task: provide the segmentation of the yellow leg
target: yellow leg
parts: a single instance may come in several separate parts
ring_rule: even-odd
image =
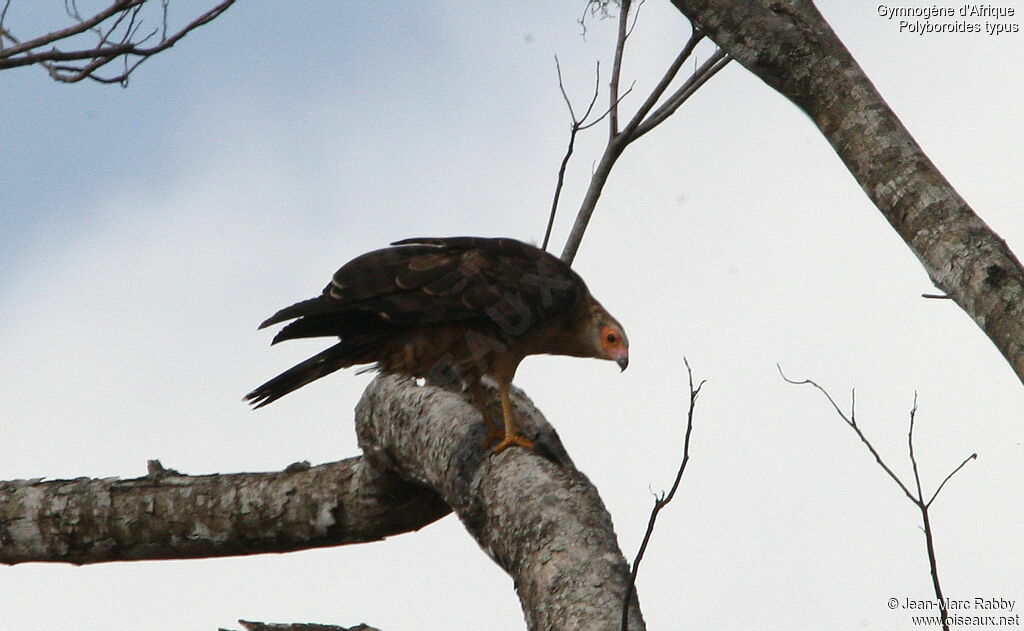
[[[475,381],[470,386],[470,391],[475,406],[481,414],[485,423],[487,430],[487,435],[483,442],[482,447],[486,449],[494,442],[503,438],[504,434],[501,429],[491,418],[488,402],[484,396],[479,381]]]
[[[493,448],[495,453],[500,453],[510,446],[515,445],[521,446],[531,450],[534,450],[534,443],[527,438],[518,433],[515,425],[511,402],[509,395],[509,383],[503,381],[499,383],[499,397],[501,401],[505,429],[503,440]]]

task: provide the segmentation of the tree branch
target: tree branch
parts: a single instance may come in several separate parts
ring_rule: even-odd
[[[591,113],[599,95],[600,85],[600,62],[596,66],[596,74],[595,87],[592,98],[582,117],[577,119],[571,100],[566,92],[557,55],[555,59],[559,89],[568,108],[571,120],[570,133],[566,151],[561,162],[557,175],[555,191],[553,196],[552,205],[541,248],[546,251],[548,246],[554,223],[562,190],[564,185],[564,178],[567,167],[574,150],[575,140],[579,131],[587,126],[586,122]],[[611,113],[610,109],[605,113]]]
[[[483,549],[515,580],[529,629],[576,628],[613,631],[619,629],[623,594],[630,590],[632,601],[628,630],[641,631],[645,628],[629,578],[629,569],[618,547],[610,518],[591,482],[574,467],[553,429],[520,390],[512,390],[520,430],[537,443],[538,454],[516,447],[497,454],[481,447],[487,430],[479,413],[463,395],[398,377],[379,377],[369,385],[356,409],[356,427],[363,456],[316,467],[300,464],[281,472],[185,476],[154,464],[148,476],[136,479],[26,480],[0,483],[0,563],[54,561],[80,564],[120,560],[187,558],[279,552],[376,540],[423,527],[453,510]]]
[[[635,132],[650,111],[657,103],[676,76],[684,63],[690,56],[697,45],[703,38],[703,34],[695,28],[690,37],[648,96],[646,100],[640,105],[627,125],[622,131],[621,136],[624,142],[630,142],[639,136]]]
[[[728,55],[718,53],[702,67],[651,115],[647,118],[703,36],[699,29],[695,27],[689,39],[626,126],[620,131],[618,127],[618,107],[621,100],[618,93],[622,57],[625,43],[632,29],[626,27],[630,2],[623,2],[620,8],[620,18],[610,90],[611,102],[609,113],[610,121],[608,142],[593,173],[582,203],[561,255],[562,260],[572,263],[608,178],[615,163],[629,145],[645,133],[671,116],[684,101],[729,61]]]
[[[300,463],[281,472],[222,474],[190,476],[152,465],[149,476],[133,479],[18,480],[0,483],[0,563],[11,564],[34,561],[67,562],[78,564],[128,560],[201,558],[290,551],[380,540],[391,535],[417,530],[451,512],[435,493],[369,466],[359,457],[313,467]]]
[[[926,507],[930,507],[946,484],[949,480],[965,466],[969,461],[977,459],[977,453],[974,453],[969,456],[959,465],[947,475],[937,488],[925,505]]]
[[[982,221],[931,162],[811,2],[807,0],[782,0],[769,3],[720,0],[671,0],[675,6],[737,61],[808,114],[872,201],[916,255],[937,287],[955,301],[981,328],[1005,357],[1019,379],[1024,380],[1024,269],[1002,239]]]
[[[634,134],[634,139],[639,138],[647,133],[666,120],[702,86],[729,63],[731,59],[723,50],[719,49],[674,93],[653,113],[638,125]]]
[[[879,453],[857,424],[855,417],[855,394],[851,393],[851,403],[849,415],[845,414],[835,401],[827,390],[811,379],[793,380],[787,377],[782,370],[781,366],[777,364],[777,369],[785,382],[794,385],[811,385],[825,396],[839,417],[852,429],[874,458],[876,462],[883,470],[899,487],[910,501],[916,504],[918,500],[912,492],[884,461]]]
[[[629,14],[631,6],[631,0],[621,0],[619,12],[619,16],[615,50],[614,52],[611,78],[609,84],[609,136],[614,137],[619,133],[618,110],[620,98],[619,91],[622,61],[626,42],[632,30],[629,26]]]
[[[828,400],[836,412],[857,434],[861,441],[872,454],[879,465],[896,483],[919,511],[922,522],[922,528],[925,536],[926,550],[935,597],[940,611],[940,620],[944,631],[949,631],[947,603],[942,591],[937,564],[937,557],[934,544],[934,530],[931,524],[930,506],[949,479],[964,467],[968,461],[978,457],[974,453],[966,459],[943,480],[929,500],[925,503],[914,445],[914,433],[917,408],[917,393],[915,392],[913,405],[909,415],[908,448],[916,492],[912,493],[909,489],[881,458],[874,446],[857,425],[854,416],[855,401],[851,400],[851,411],[849,416],[845,415],[828,392],[813,380],[806,379],[799,381],[792,380],[784,375],[779,367],[780,376],[788,383],[796,385],[811,385],[822,393]]]
[[[674,480],[669,492],[656,497],[640,547],[633,561],[630,576],[630,592],[634,589],[640,566],[654,531],[659,514],[673,499],[679,487],[689,461],[689,449],[693,426],[693,418],[697,399],[702,388],[707,381],[702,380],[695,388],[692,370],[688,362],[684,356],[684,364],[688,373],[689,396],[689,406],[681,461]],[[627,597],[623,599],[621,626],[622,631],[627,630],[628,619],[631,603],[631,598]]]
[[[371,383],[357,407],[356,431],[364,454],[376,466],[433,489],[449,504],[484,551],[514,579],[529,630],[568,629],[619,630],[623,595],[629,587],[629,569],[617,543],[609,515],[590,481],[574,467],[553,429],[520,390],[513,390],[518,425],[544,456],[514,447],[496,455],[480,447],[486,433],[478,412],[461,396],[434,387],[416,387],[414,380],[397,377],[380,377]],[[638,631],[645,628],[634,592],[628,629]]]
[[[43,66],[54,80],[67,83],[74,83],[87,78],[102,83],[117,83],[125,85],[131,73],[148,58],[173,46],[191,31],[216,19],[233,4],[236,0],[223,0],[178,30],[169,34],[167,24],[168,0],[161,2],[161,27],[140,38],[139,33],[142,23],[139,12],[149,0],[114,0],[110,5],[87,18],[81,17],[74,2],[68,3],[67,14],[76,22],[72,25],[23,42],[0,22],[0,70],[36,64]],[[58,47],[43,48],[52,44],[66,43],[87,32],[93,32],[99,40],[91,47],[69,50]],[[95,73],[116,59],[123,59],[124,67],[121,72],[106,77]],[[160,32],[159,43],[148,47],[143,44]],[[84,62],[78,65],[63,63],[73,61]],[[6,17],[7,7],[6,3],[2,15]],[[8,42],[14,45],[3,46]]]

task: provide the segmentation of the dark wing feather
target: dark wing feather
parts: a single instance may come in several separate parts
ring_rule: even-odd
[[[326,335],[347,335],[374,325],[407,327],[421,324],[478,319],[511,319],[528,310],[533,318],[544,318],[569,311],[587,291],[583,282],[566,264],[550,254],[513,239],[468,237],[416,238],[396,242],[397,246],[374,251],[355,258],[337,271],[321,296],[286,307],[267,319],[260,327],[298,318],[302,319],[287,326],[275,340]]]
[[[585,284],[563,261],[537,248],[515,240],[472,237],[407,239],[355,258],[338,270],[320,296],[288,306],[267,319],[260,328],[294,319],[278,333],[273,342],[300,337],[339,336],[342,341],[254,390],[246,398],[259,407],[338,369],[358,364],[384,361],[390,345],[399,336],[415,335],[418,325],[465,322],[467,326],[484,326],[511,336],[527,335],[533,325],[550,318],[574,318],[581,300],[588,294]]]
[[[422,256],[422,246],[432,246],[436,257],[457,258],[458,266],[437,266],[437,272],[420,283],[405,282],[410,286],[417,285],[418,291],[395,301],[399,312],[416,312],[416,307],[409,302],[425,305],[421,309],[429,312],[427,321],[485,318],[494,319],[495,312],[506,318],[516,316],[527,310],[538,319],[568,312],[587,291],[585,284],[564,262],[548,253],[514,239],[469,237],[431,238],[417,237],[394,242],[397,251],[416,248],[418,256]]]
[[[328,313],[336,309],[336,305],[324,300],[323,296],[319,296],[314,298],[302,301],[280,310],[260,324],[258,328],[262,329],[274,324],[304,316],[310,316],[322,313]]]
[[[382,324],[380,316],[371,312],[361,311],[337,311],[335,306],[335,310],[323,313],[315,313],[301,317],[285,326],[272,340],[273,345],[285,340],[301,338],[336,336],[346,337],[363,332],[380,330]]]
[[[348,262],[335,273],[330,284],[323,289],[323,295],[350,305],[405,289],[403,283],[413,283],[416,272],[409,270],[409,265],[422,259],[435,257],[438,249],[428,246],[402,248],[385,248],[364,254]],[[425,277],[434,277],[438,272],[427,268]],[[403,280],[399,281],[399,275],[403,275]]]
[[[300,363],[258,387],[243,397],[256,408],[260,408],[313,381],[340,369],[364,362],[366,353],[372,350],[374,340],[347,340],[338,343]]]

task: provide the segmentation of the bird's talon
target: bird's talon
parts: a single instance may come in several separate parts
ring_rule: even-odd
[[[488,432],[482,444],[483,449],[488,449],[493,442],[502,440],[504,438],[504,434],[500,429],[488,422]]]
[[[514,445],[524,447],[531,451],[535,451],[535,446],[534,442],[519,434],[513,434],[506,437],[497,445],[493,448],[494,454],[499,454],[509,447]],[[490,440],[487,441],[489,444]]]

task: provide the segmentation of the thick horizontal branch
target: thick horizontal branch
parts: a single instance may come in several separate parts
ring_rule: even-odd
[[[512,447],[497,455],[481,447],[486,432],[479,416],[460,396],[433,387],[417,387],[411,379],[383,377],[371,382],[357,408],[357,433],[366,458],[382,469],[393,470],[409,481],[434,489],[455,512],[486,553],[514,579],[529,630],[619,631],[623,598],[630,590],[628,565],[619,549],[609,515],[590,481],[574,467],[551,426],[520,390],[512,391],[518,422],[525,435],[536,442],[538,453]],[[634,593],[628,629],[638,631],[645,628]]]
[[[871,200],[917,256],[934,283],[967,312],[1003,354],[1019,378],[1024,382],[1024,269],[1002,239],[982,221],[931,162],[811,2],[807,0],[738,3],[727,0],[671,0],[676,7],[742,65],[807,112]]]
[[[369,541],[420,528],[454,510],[481,547],[514,579],[530,629],[578,629],[618,631],[623,597],[629,592],[633,601],[628,630],[641,631],[644,626],[625,560],[619,549],[609,516],[591,482],[574,467],[552,428],[521,391],[512,390],[520,429],[537,443],[537,453],[516,447],[497,454],[482,446],[486,430],[478,411],[460,394],[397,377],[380,377],[371,383],[356,409],[356,425],[363,456],[321,466],[294,465],[282,472],[187,476],[155,466],[149,475],[135,479],[20,480],[0,483],[0,562],[57,561],[78,564],[120,560],[189,558],[278,552]]]
[[[498,454],[482,446],[487,431],[478,411],[460,394],[397,377],[379,377],[368,387],[356,409],[356,427],[363,456],[316,467],[294,465],[281,472],[186,476],[155,465],[149,475],[135,479],[20,480],[0,483],[0,563],[54,561],[80,564],[119,560],[174,559],[279,552],[377,540],[424,526],[454,510],[484,551],[513,577],[530,629],[619,631],[623,598],[630,593],[629,631],[643,631],[644,625],[624,557],[618,547],[611,520],[592,483],[574,467],[553,429],[520,390],[512,390],[519,426],[537,445],[536,453],[516,446]]]
[[[131,479],[18,480],[0,483],[0,563],[9,564],[32,561],[53,561],[80,564],[123,560],[196,558],[278,552],[371,541],[421,528],[451,512],[435,493],[368,466],[362,457],[317,466],[295,465],[282,472],[221,474],[190,476],[158,469],[146,477]]]

